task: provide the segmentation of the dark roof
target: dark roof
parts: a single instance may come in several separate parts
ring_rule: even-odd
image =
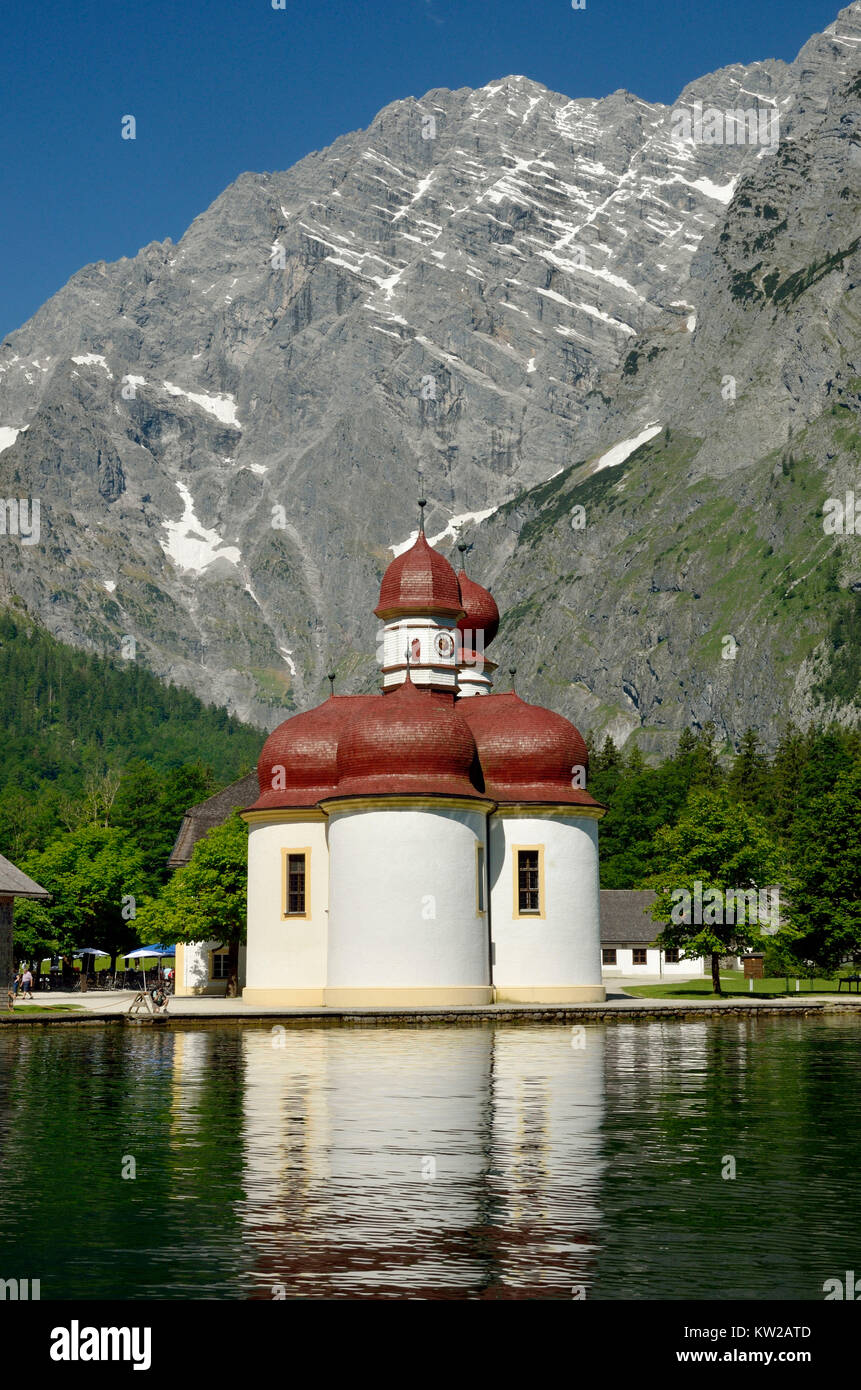
[[[224,823],[234,809],[245,809],[259,797],[258,773],[254,770],[207,799],[186,811],[168,862],[170,868],[184,867],[190,860],[196,843],[212,829]]]
[[[51,894],[30,878],[7,859],[0,854],[0,897],[19,897],[44,901],[50,899]]]
[[[600,890],[601,946],[630,944],[651,945],[662,928],[662,923],[651,918],[651,908],[657,895],[651,890]]]

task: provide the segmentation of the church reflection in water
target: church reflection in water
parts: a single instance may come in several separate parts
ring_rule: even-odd
[[[476,1026],[456,1028],[299,1029],[247,1030],[243,1036],[241,1221],[249,1296],[499,1297],[533,1295],[570,1298],[587,1291],[594,1274],[599,1207],[604,1078],[604,1029],[545,1028]]]

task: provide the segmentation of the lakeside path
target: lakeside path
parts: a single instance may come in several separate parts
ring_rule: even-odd
[[[612,990],[604,1002],[559,1005],[500,1004],[476,1006],[377,1007],[345,1008],[263,1006],[246,1004],[242,1000],[205,997],[171,998],[166,1015],[130,1019],[128,1011],[134,995],[129,991],[37,995],[32,1002],[42,1007],[50,1006],[50,1012],[25,1012],[20,1003],[12,1013],[0,1009],[0,1023],[13,1026],[33,1024],[155,1023],[159,1026],[169,1025],[257,1022],[279,1019],[286,1026],[408,1025],[412,1023],[460,1024],[489,1021],[528,1023],[645,1022],[660,1019],[692,1020],[724,1015],[737,1017],[846,1015],[861,1019],[861,997],[835,994],[798,994],[770,999],[736,996],[719,1000],[694,998],[656,999],[639,998]]]

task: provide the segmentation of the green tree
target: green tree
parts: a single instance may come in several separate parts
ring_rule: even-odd
[[[804,736],[794,724],[790,723],[784,729],[773,758],[770,773],[770,797],[772,805],[769,821],[779,833],[784,834],[790,829],[795,813],[798,796],[798,782],[800,771],[806,759],[806,748]]]
[[[686,789],[673,763],[665,763],[661,768],[643,768],[640,772],[624,776],[608,799],[609,809],[599,825],[599,838],[602,888],[636,888],[648,886],[654,869],[654,834],[663,826],[674,823],[685,804]],[[590,784],[590,789],[602,801],[600,796]]]
[[[709,721],[700,728],[695,735],[691,729],[682,730],[673,762],[688,789],[695,787],[715,787],[721,783],[722,775],[715,740],[716,731],[714,723]]]
[[[222,944],[245,941],[247,890],[247,829],[237,811],[224,824],[211,830],[195,847],[189,864],[175,872],[158,897],[148,900],[139,912],[136,923],[142,941],[180,942],[217,941]]]
[[[144,881],[142,856],[128,835],[120,829],[89,823],[58,839],[24,865],[24,870],[54,896],[50,904],[22,904],[20,916],[16,913],[16,941],[20,930],[22,943],[28,933],[44,934],[49,930],[56,949],[67,953],[78,946],[100,945],[110,954],[112,969],[120,951],[137,942],[131,914],[135,907],[131,901],[143,896]]]
[[[763,751],[761,741],[755,730],[749,728],[743,735],[727,779],[727,784],[731,794],[758,812],[764,812],[767,807],[770,777],[768,760]]]
[[[111,823],[126,831],[134,838],[142,853],[147,880],[147,893],[153,896],[168,877],[167,863],[184,811],[217,791],[217,786],[211,769],[200,763],[187,764],[163,774],[142,759],[136,759],[124,770],[111,813]]]
[[[13,952],[16,962],[24,960],[38,964],[45,958],[56,953],[60,948],[56,925],[50,914],[48,905],[33,900],[19,899],[16,904],[13,932]]]
[[[832,969],[845,955],[861,950],[861,764],[856,764],[839,777],[833,787],[803,806],[796,818],[790,849],[795,880],[792,891],[790,909],[793,926],[801,936],[797,949],[800,956]]]
[[[729,890],[760,890],[777,883],[782,875],[778,848],[764,821],[731,798],[726,790],[694,790],[677,824],[660,829],[655,836],[655,873],[651,884],[657,895],[653,910],[654,919],[665,924],[657,939],[660,947],[681,948],[686,956],[710,956],[714,992],[721,995],[719,964],[721,956],[763,941],[759,922],[727,921],[742,914],[725,910],[724,894]],[[690,908],[698,899],[703,905],[699,924]]]

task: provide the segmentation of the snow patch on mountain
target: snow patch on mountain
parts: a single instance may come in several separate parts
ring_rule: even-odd
[[[163,524],[167,532],[167,539],[160,542],[164,551],[180,569],[201,573],[218,559],[225,559],[237,566],[241,560],[241,553],[238,548],[227,545],[217,532],[202,525],[195,514],[193,498],[186,485],[179,481],[175,484],[183,503],[184,511],[179,521],[166,520]]]
[[[448,538],[455,539],[464,526],[470,524],[479,525],[499,509],[495,506],[480,511],[464,513],[451,517],[446,527],[441,531],[433,536],[428,536],[428,542],[433,548]],[[419,532],[416,528],[404,542],[388,546],[395,558],[409,549],[414,545],[418,537]]]
[[[242,425],[238,420],[236,414],[237,407],[233,397],[228,394],[210,395],[203,393],[190,392],[165,380],[164,389],[173,397],[181,396],[186,398],[216,418],[222,423],[237,429],[242,429]]]
[[[654,423],[632,438],[628,439],[617,444],[598,459],[594,467],[595,472],[605,468],[617,466],[623,462],[642,445],[659,434],[663,426],[659,423]]]
[[[0,426],[0,453],[9,448],[14,444],[18,436],[26,430],[26,426],[17,428],[8,426]]]
[[[78,365],[88,366],[93,365],[98,365],[106,372],[109,379],[113,379],[113,374],[110,370],[104,356],[96,353],[89,353],[72,357],[71,361]]]

